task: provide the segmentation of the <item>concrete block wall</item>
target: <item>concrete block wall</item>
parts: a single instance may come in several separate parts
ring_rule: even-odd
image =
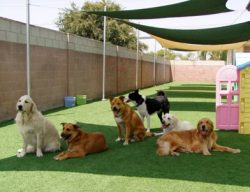
[[[31,96],[41,111],[58,107],[64,105],[64,97],[86,94],[89,99],[95,99],[102,98],[102,90],[103,46],[102,42],[56,31],[34,26],[31,26],[30,34],[31,50]],[[26,72],[26,29],[25,24],[0,17],[0,117],[0,121],[14,118],[16,113],[15,106],[19,97],[27,93]],[[193,82],[214,82],[216,72],[220,67],[224,65],[224,62],[178,61],[165,61],[161,58],[157,58],[155,66],[153,55],[139,55],[138,66],[138,75],[137,88],[143,88],[172,81]],[[112,95],[117,95],[136,88],[136,51],[117,46],[107,43],[106,48],[106,67],[105,92],[106,98]],[[155,70],[155,80],[153,73]]]
[[[34,26],[30,26],[30,32],[31,54],[31,96],[41,111],[65,105],[64,104],[64,96],[86,94],[89,99],[96,99],[102,97],[102,60],[103,46],[102,42],[56,31]],[[10,119],[15,117],[15,106],[19,97],[27,93],[26,70],[26,27],[24,23],[11,20],[0,17],[0,113],[0,121]],[[106,48],[106,97],[119,94],[136,88],[135,78],[136,64],[136,53],[135,51],[120,47],[107,43]],[[139,57],[138,66],[138,88],[148,87],[155,84],[152,77],[153,65],[153,56],[144,55]],[[155,76],[159,77],[158,83],[162,82],[162,70],[160,74]],[[165,66],[166,72],[170,70],[170,63]],[[162,65],[161,61],[157,62],[156,67]],[[166,82],[171,80],[168,78]]]
[[[215,82],[216,72],[217,74],[218,69],[225,65],[225,61],[183,61],[177,60],[179,61],[170,61],[171,65],[171,69],[172,79],[173,81],[184,82]]]

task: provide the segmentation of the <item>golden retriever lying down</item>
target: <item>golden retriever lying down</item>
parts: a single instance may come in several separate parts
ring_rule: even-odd
[[[211,155],[210,151],[218,151],[225,152],[223,151],[234,153],[240,153],[240,149],[234,149],[227,147],[219,145],[216,143],[217,139],[217,136],[213,129],[214,128],[213,123],[210,119],[206,118],[204,118],[199,121],[197,125],[197,129],[182,131],[172,131],[160,137],[157,141],[157,154],[161,156],[166,155],[179,155],[178,151],[179,152],[201,153],[204,155]]]

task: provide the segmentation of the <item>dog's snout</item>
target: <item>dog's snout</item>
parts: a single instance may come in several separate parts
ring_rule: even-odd
[[[165,120],[162,120],[163,125],[165,122]]]
[[[118,111],[118,108],[117,107],[113,107],[113,111]]]
[[[206,126],[204,125],[201,126],[201,127],[204,132],[206,130]]]
[[[61,135],[61,137],[65,140],[67,140],[71,135],[70,134],[66,134],[62,132]]]
[[[23,106],[22,105],[18,105],[18,110],[22,111],[23,110]]]

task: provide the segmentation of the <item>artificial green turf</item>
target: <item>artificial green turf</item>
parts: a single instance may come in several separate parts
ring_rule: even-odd
[[[144,191],[183,191],[187,192],[204,191],[250,191],[250,153],[249,149],[250,143],[250,135],[241,135],[234,131],[218,131],[219,139],[220,144],[236,148],[240,148],[243,151],[239,154],[212,152],[212,156],[204,156],[200,154],[182,154],[178,157],[158,157],[155,152],[156,147],[155,144],[157,137],[146,138],[143,142],[134,143],[124,146],[120,143],[116,143],[117,131],[114,119],[110,109],[109,100],[106,101],[97,101],[84,105],[67,109],[62,108],[44,113],[57,127],[61,131],[60,122],[67,122],[77,123],[87,131],[100,131],[104,133],[108,141],[109,149],[102,153],[90,155],[84,158],[80,158],[67,160],[61,162],[53,160],[53,156],[57,153],[49,153],[41,158],[37,158],[34,154],[28,155],[22,158],[17,158],[15,154],[17,149],[21,147],[22,143],[21,138],[13,121],[4,122],[0,124],[0,191],[68,191],[116,191]],[[171,83],[142,90],[142,94],[153,97],[157,90],[164,90],[168,95],[171,105],[171,112],[181,119],[190,121],[195,125],[200,118],[204,117],[208,117],[215,121],[215,88],[214,84],[200,84]],[[152,117],[152,130],[156,132],[160,131],[157,114]],[[63,150],[67,146],[62,142]]]

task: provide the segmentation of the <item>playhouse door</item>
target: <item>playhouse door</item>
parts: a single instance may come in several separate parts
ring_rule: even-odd
[[[237,105],[223,104],[219,106],[218,106],[216,110],[216,127],[220,129],[229,130],[236,130],[238,129],[239,121],[238,123],[239,106]]]
[[[239,93],[237,68],[235,66],[231,65],[226,65],[228,66],[224,66],[217,72],[216,79],[216,126],[218,129],[229,130],[237,130],[239,126]]]

